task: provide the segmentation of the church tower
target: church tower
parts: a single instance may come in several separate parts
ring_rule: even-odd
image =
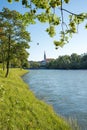
[[[44,50],[44,56],[42,61],[41,62],[41,67],[44,68],[46,67],[47,59],[46,58],[46,54]]]
[[[46,54],[44,50],[44,61],[46,64]]]

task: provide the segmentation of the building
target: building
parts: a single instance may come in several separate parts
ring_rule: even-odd
[[[48,63],[53,60],[55,59],[51,58],[47,58],[46,56],[46,52],[44,50],[43,60],[41,61],[36,61],[38,62],[34,61],[29,61],[30,65],[30,68],[36,68],[34,69],[43,68],[41,69],[46,68],[47,63]]]
[[[46,52],[44,50],[44,58],[40,63],[41,67],[46,67],[46,64],[55,59],[51,58],[47,58],[46,56]]]
[[[44,58],[41,62],[41,66],[46,66],[47,61],[46,60],[46,54],[44,50]]]

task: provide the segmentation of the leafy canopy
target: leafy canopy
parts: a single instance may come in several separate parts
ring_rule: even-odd
[[[46,30],[47,33],[52,37],[54,37],[56,34],[56,28],[60,26],[60,28],[61,28],[59,32],[60,38],[60,39],[54,41],[54,45],[56,46],[56,50],[59,46],[61,47],[68,42],[70,37],[72,37],[73,34],[78,32],[78,25],[82,23],[86,18],[87,20],[87,13],[84,13],[76,14],[64,8],[65,3],[66,4],[69,4],[70,0],[22,0],[22,5],[28,8],[29,8],[29,12],[25,13],[24,17],[27,17],[27,20],[31,20],[30,21],[32,23],[36,22],[34,20],[34,19],[38,19],[39,21],[44,23],[48,22],[49,23],[49,27]],[[64,12],[65,12],[69,15],[66,16],[68,16],[67,20],[69,21],[65,22],[65,16]],[[12,0],[8,0],[8,2],[12,2]],[[14,0],[17,2],[20,0]],[[87,23],[85,27],[86,29],[87,27]],[[25,21],[27,22],[29,21],[27,21]]]
[[[26,27],[28,22],[26,24],[26,18],[24,19],[23,15],[16,11],[15,10],[11,11],[7,8],[3,8],[2,12],[0,12],[0,31],[1,29],[0,34],[0,52],[2,55],[1,60],[0,58],[2,64],[6,63],[6,70],[7,68],[6,77],[8,76],[8,75],[10,63],[10,61],[12,65],[13,63],[13,62],[16,58],[19,62],[20,60],[20,67],[22,67],[23,63],[23,62],[27,61],[28,55],[27,51],[25,50],[29,48],[28,42],[29,43],[31,39],[30,40],[30,35],[28,31],[26,31]],[[2,53],[3,51],[3,55]]]

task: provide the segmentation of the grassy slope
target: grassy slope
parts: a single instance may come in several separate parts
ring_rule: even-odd
[[[23,81],[20,77],[22,75],[27,71],[22,70],[21,72],[19,69],[11,69],[10,72],[10,74],[8,78],[4,78],[3,73],[0,69],[0,130],[71,130],[70,126],[61,118],[56,115],[53,110],[51,106],[49,106],[43,102],[37,99],[34,95],[28,88],[28,87]]]

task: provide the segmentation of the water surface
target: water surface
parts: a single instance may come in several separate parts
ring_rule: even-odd
[[[30,72],[23,77],[24,81],[28,83],[30,87],[30,88],[35,94],[39,99],[43,100],[49,104],[51,104],[56,112],[57,113],[67,118],[70,117],[77,120],[82,129],[83,130],[87,130],[87,71],[85,70],[30,70]]]

